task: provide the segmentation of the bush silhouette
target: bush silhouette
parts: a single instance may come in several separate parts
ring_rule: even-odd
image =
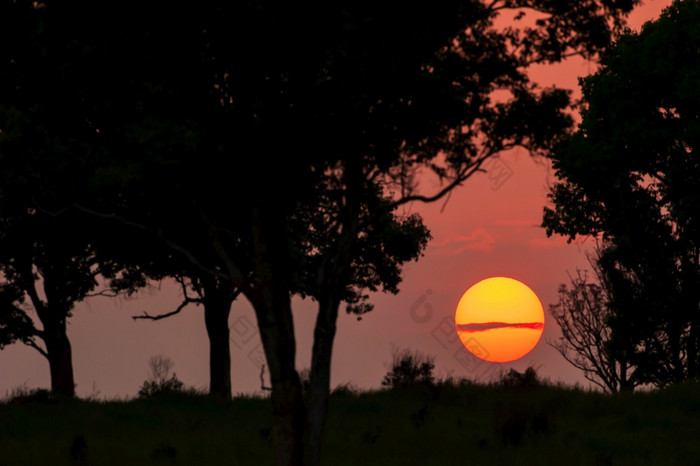
[[[432,385],[435,380],[433,373],[435,367],[433,357],[425,355],[417,351],[412,351],[408,349],[394,349],[392,356],[392,361],[390,369],[384,377],[381,385],[394,388],[417,385]]]
[[[169,371],[173,368],[173,363],[171,359],[164,356],[159,355],[151,358],[149,361],[150,374],[148,379],[144,381],[138,392],[139,398],[147,398],[169,394],[184,392],[184,383],[178,379],[174,372],[171,376]]]
[[[331,390],[331,394],[335,395],[344,396],[349,396],[356,395],[361,391],[349,382],[345,382],[338,385]]]
[[[538,376],[534,368],[533,367],[529,367],[522,373],[512,369],[506,374],[502,376],[498,383],[501,387],[508,388],[530,388],[542,386],[543,382]]]
[[[8,403],[15,404],[40,403],[56,403],[57,400],[54,394],[49,390],[41,388],[28,389],[24,387],[16,388],[8,399]]]

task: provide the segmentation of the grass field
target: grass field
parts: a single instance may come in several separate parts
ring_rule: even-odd
[[[442,384],[437,386],[355,393],[337,393],[332,396],[322,455],[325,465],[474,465],[700,465],[700,385],[683,385],[664,390],[612,396],[564,387],[508,388],[492,386]],[[274,461],[270,403],[266,398],[242,397],[223,403],[203,396],[179,396],[167,398],[124,401],[50,400],[0,403],[0,466],[89,464],[94,465],[272,465]]]

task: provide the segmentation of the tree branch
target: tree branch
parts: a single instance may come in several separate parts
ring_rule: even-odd
[[[24,341],[25,344],[33,348],[37,351],[44,357],[48,360],[48,352],[39,346],[37,344],[33,339],[29,339],[29,340]]]
[[[28,295],[37,314],[43,325],[43,321],[42,319],[46,317],[46,311],[47,303],[41,300],[41,299],[36,288],[36,280],[30,266],[25,269],[24,266],[20,272],[22,279],[26,284],[23,289]]]
[[[493,154],[488,154],[488,155],[475,161],[474,163],[467,166],[458,174],[455,177],[450,183],[435,194],[431,196],[419,195],[411,195],[403,197],[394,202],[392,206],[397,207],[406,203],[416,201],[428,203],[436,201],[440,199],[449,193],[455,188],[460,185],[473,174],[478,171],[485,171],[480,168],[484,161]]]
[[[132,316],[132,320],[143,319],[154,320],[158,320],[172,316],[177,314],[181,312],[186,306],[193,301],[185,299],[174,311],[158,315],[151,315],[144,311],[142,315],[136,315]]]
[[[132,320],[143,319],[154,320],[158,320],[166,318],[179,313],[189,304],[193,303],[197,305],[202,304],[204,298],[191,298],[187,293],[187,289],[185,281],[182,277],[176,277],[176,279],[181,286],[183,290],[184,298],[181,304],[173,311],[166,313],[158,315],[153,316],[144,311],[142,315],[138,315],[132,316]]]
[[[460,185],[476,172],[487,172],[481,168],[484,162],[495,155],[515,148],[520,147],[532,152],[527,146],[517,142],[509,142],[495,147],[482,147],[479,154],[469,163],[460,169],[449,184],[433,195],[407,195],[397,200],[393,203],[393,207],[397,207],[406,203],[416,201],[428,203],[436,201],[451,193],[453,189]]]
[[[202,220],[207,226],[209,236],[215,251],[217,255],[223,263],[229,275],[221,274],[223,275],[233,282],[236,287],[242,290],[247,288],[244,278],[244,274],[238,266],[237,266],[226,251],[216,229],[202,209],[197,206]]]

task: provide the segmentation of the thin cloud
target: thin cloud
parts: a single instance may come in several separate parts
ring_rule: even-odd
[[[433,254],[444,255],[458,255],[465,251],[477,251],[492,252],[495,241],[493,237],[483,228],[478,228],[473,230],[471,234],[467,236],[462,235],[454,237],[448,237],[439,242],[432,242],[428,244],[431,249]]]

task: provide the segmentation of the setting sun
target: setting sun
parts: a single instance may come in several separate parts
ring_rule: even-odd
[[[474,355],[484,360],[492,362],[507,362],[519,359],[531,351],[537,344],[542,334],[544,325],[544,313],[542,305],[536,294],[526,285],[519,281],[508,277],[491,277],[478,282],[465,292],[458,303],[455,315],[456,330],[464,346]]]

